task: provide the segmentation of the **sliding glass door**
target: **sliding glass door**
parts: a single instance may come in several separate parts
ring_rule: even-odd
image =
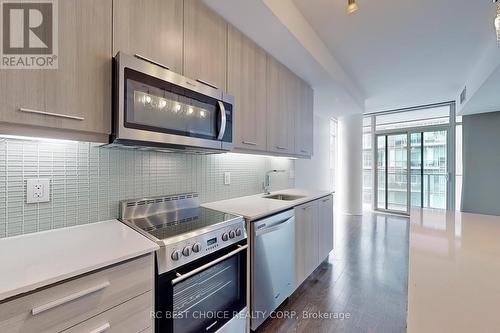
[[[408,204],[408,133],[396,133],[398,134],[377,135],[377,149],[379,153],[377,155],[377,173],[378,177],[377,181],[378,193],[377,197],[378,209],[403,213],[409,213]]]
[[[410,207],[446,209],[447,205],[448,175],[447,129],[427,130],[418,130],[414,129],[404,133],[393,133],[377,134],[376,139],[376,170],[377,174],[376,181],[376,209],[398,213],[409,213]]]

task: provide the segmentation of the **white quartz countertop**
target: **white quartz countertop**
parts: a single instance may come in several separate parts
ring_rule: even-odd
[[[100,222],[0,239],[0,301],[4,299],[42,287],[98,269],[152,252],[158,249],[158,245],[148,239],[117,220]]]
[[[500,325],[500,216],[492,216],[466,213],[416,209],[411,211],[408,294],[408,333],[424,332],[428,333],[455,332],[498,332]]]
[[[271,192],[270,195],[281,194],[303,196],[300,199],[289,201],[264,198],[264,194],[260,194],[248,196],[208,203],[201,205],[204,207],[225,212],[243,216],[246,220],[251,221],[260,219],[274,214],[294,207],[301,204],[332,194],[332,191],[309,190],[297,189],[288,189],[284,190]]]

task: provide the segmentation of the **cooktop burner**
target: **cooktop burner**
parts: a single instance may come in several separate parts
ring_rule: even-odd
[[[144,217],[127,219],[123,220],[131,224],[133,224],[144,231],[161,240],[187,233],[237,218],[238,216],[201,207],[194,207],[160,213]]]
[[[160,249],[156,251],[156,261],[158,274],[162,274],[232,245],[246,240],[247,236],[245,224],[243,217],[206,208],[200,206],[198,193],[187,193],[183,194],[120,201],[120,220],[138,232],[160,245]]]

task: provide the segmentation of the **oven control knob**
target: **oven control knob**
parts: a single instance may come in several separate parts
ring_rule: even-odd
[[[238,237],[242,235],[242,231],[241,228],[237,228],[235,231],[236,236]]]
[[[222,239],[223,241],[227,241],[229,238],[229,237],[228,233],[223,233],[222,235]]]
[[[233,230],[232,229],[229,233],[229,238],[232,239],[235,237],[235,231]]]
[[[187,257],[191,254],[191,248],[188,246],[184,247],[184,248],[182,252],[183,255]]]
[[[195,254],[196,253],[200,252],[201,248],[201,244],[200,243],[196,243],[192,246],[192,250]]]
[[[179,260],[181,256],[181,252],[179,250],[175,250],[171,255],[171,259],[175,261],[178,261]]]

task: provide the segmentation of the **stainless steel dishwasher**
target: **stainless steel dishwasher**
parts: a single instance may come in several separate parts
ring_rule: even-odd
[[[294,209],[251,223],[252,236],[251,281],[251,304],[252,310],[251,329],[256,330],[265,320],[285,299],[292,294],[295,283],[295,228]]]

